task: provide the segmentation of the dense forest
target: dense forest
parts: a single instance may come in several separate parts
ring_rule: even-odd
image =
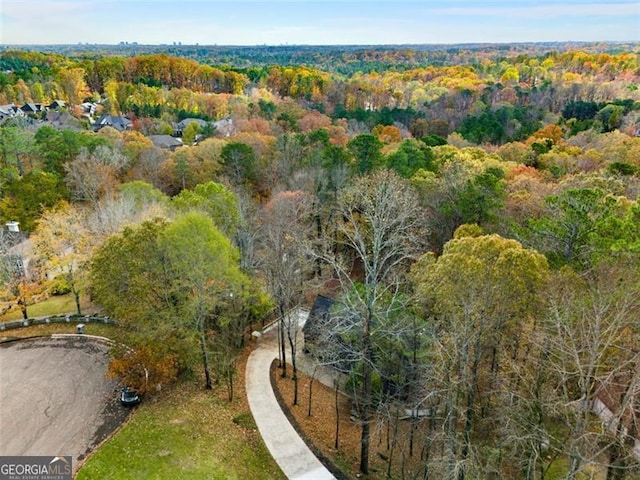
[[[35,254],[17,253],[5,231],[0,238],[6,303],[20,305],[26,318],[29,305],[46,296],[72,292],[78,301],[84,295],[130,330],[134,351],[118,352],[110,368],[114,374],[131,375],[133,365],[144,364],[152,384],[169,383],[196,370],[203,371],[207,389],[222,381],[233,397],[233,360],[244,345],[247,325],[271,315],[281,318],[281,356],[296,368],[296,322],[288,322],[286,313],[322,294],[334,301],[329,315],[309,331],[308,351],[349,375],[346,387],[362,426],[361,473],[369,473],[371,428],[396,432],[386,446],[392,478],[503,479],[587,478],[630,479],[640,476],[640,354],[638,336],[640,305],[640,44],[543,44],[371,47],[249,47],[151,46],[122,44],[118,46],[62,46],[0,50],[0,222],[17,221],[34,245]],[[405,411],[411,412],[409,429],[397,426]],[[140,377],[128,381],[144,390]]]

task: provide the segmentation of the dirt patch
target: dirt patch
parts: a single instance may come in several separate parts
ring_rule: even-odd
[[[372,432],[370,443],[369,474],[365,477],[359,474],[361,427],[350,415],[350,399],[341,394],[336,395],[335,390],[315,380],[305,373],[299,373],[298,405],[293,405],[294,389],[290,365],[287,378],[282,378],[276,362],[272,368],[272,382],[281,405],[298,431],[318,457],[328,459],[330,464],[326,466],[336,475],[334,468],[340,469],[337,478],[350,479],[357,478],[380,479],[386,478],[390,460],[392,465],[393,478],[402,478],[401,469],[407,474],[419,471],[421,462],[419,446],[417,440],[413,455],[408,454],[406,442],[410,423],[406,421],[388,422],[378,416],[371,428]],[[309,390],[311,384],[311,416],[309,416]],[[394,437],[399,439],[395,446],[391,445]],[[336,448],[336,430],[338,434],[338,443]]]

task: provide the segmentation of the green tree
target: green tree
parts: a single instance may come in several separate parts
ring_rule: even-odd
[[[140,225],[124,228],[122,232],[109,237],[92,257],[90,269],[90,287],[92,298],[109,315],[125,325],[151,331],[155,328],[161,328],[167,324],[167,315],[172,311],[175,301],[172,297],[171,286],[174,279],[169,275],[167,262],[162,253],[159,243],[159,235],[167,226],[165,221],[158,220],[144,222]]]
[[[434,168],[431,164],[433,157],[431,149],[427,148],[421,148],[417,142],[409,140],[404,140],[396,151],[390,154],[386,159],[387,167],[393,169],[401,176],[405,178],[411,178],[417,170],[424,169],[430,170]]]
[[[548,269],[545,256],[525,248],[518,241],[505,239],[497,235],[477,235],[476,229],[463,229],[445,245],[442,255],[436,258],[431,253],[424,256],[412,269],[417,299],[425,308],[424,314],[432,317],[434,333],[432,360],[437,366],[432,371],[429,388],[439,390],[442,422],[441,427],[446,436],[441,445],[446,459],[446,477],[462,480],[475,471],[486,471],[478,458],[471,455],[481,447],[476,442],[485,442],[487,448],[500,448],[500,425],[507,421],[510,395],[526,394],[518,391],[518,372],[526,357],[531,320],[541,305],[541,289],[545,282]]]
[[[546,253],[551,263],[556,265],[569,264],[582,268],[587,267],[591,261],[591,257],[594,252],[593,237],[598,230],[602,232],[601,226],[616,210],[616,199],[601,189],[582,188],[580,189],[568,189],[557,195],[546,197],[546,204],[547,210],[542,218],[530,219],[526,228],[522,233],[531,245],[535,246],[541,251]]]
[[[595,125],[599,127],[602,132],[610,132],[621,127],[625,112],[625,108],[623,106],[610,104],[602,108],[595,116]]]
[[[201,129],[197,122],[193,121],[195,122],[191,122],[184,128],[182,136],[182,140],[185,145],[192,145],[195,141],[198,134],[200,133]]]
[[[246,144],[238,142],[230,142],[224,146],[221,152],[221,157],[223,165],[223,172],[230,180],[234,185],[255,184],[258,178],[257,163],[255,154],[250,146]]]
[[[53,173],[62,178],[65,172],[64,166],[80,154],[82,147],[85,147],[88,151],[93,152],[99,145],[108,145],[108,140],[102,136],[96,135],[87,135],[81,132],[75,132],[71,130],[58,130],[51,126],[46,125],[39,128],[35,134],[35,146],[40,156],[44,161],[43,169],[48,172]]]
[[[243,298],[240,293],[253,291],[253,286],[240,271],[238,264],[238,253],[227,238],[215,227],[211,219],[201,212],[191,212],[177,217],[171,224],[161,220],[145,222],[135,227],[129,227],[108,239],[98,250],[92,259],[90,276],[92,296],[106,313],[134,329],[138,334],[141,345],[148,345],[149,339],[162,343],[170,339],[172,349],[169,353],[176,354],[182,369],[190,370],[195,362],[194,357],[198,351],[204,368],[206,389],[213,388],[209,359],[210,349],[209,337],[227,328],[234,329],[235,324],[231,325],[230,320],[238,321],[239,317],[223,314],[222,307],[229,308],[230,293],[236,298]]]
[[[195,186],[192,190],[182,190],[179,194],[172,198],[172,204],[179,212],[187,212],[193,210],[201,211],[207,214],[212,220],[216,226],[228,236],[232,237],[239,225],[239,208],[237,200],[234,194],[221,184],[214,182],[206,182]]]
[[[160,239],[160,245],[169,263],[171,273],[174,279],[174,294],[179,298],[176,321],[184,321],[195,335],[199,343],[205,378],[205,387],[210,390],[213,386],[211,377],[207,336],[208,327],[212,321],[219,320],[212,317],[220,297],[231,292],[240,291],[242,285],[249,282],[239,269],[239,255],[229,240],[214,225],[212,220],[203,213],[193,212],[179,217],[162,232]]]
[[[20,175],[24,175],[26,166],[32,167],[31,160],[31,155],[33,154],[34,144],[33,134],[27,131],[17,127],[5,127],[0,129],[0,170],[8,173],[3,173],[1,177],[11,176],[10,171],[16,172]]]
[[[459,225],[471,223],[485,224],[495,219],[495,214],[502,205],[506,194],[503,181],[504,173],[500,168],[491,167],[469,180],[465,186],[452,201],[444,204],[441,208],[441,213],[455,221]]]
[[[383,144],[374,134],[360,134],[348,142],[348,147],[355,159],[355,171],[359,174],[363,174],[371,172],[381,167],[384,161],[381,149]]]
[[[7,182],[2,191],[3,197],[0,201],[0,220],[3,224],[8,221],[18,221],[24,231],[30,232],[34,230],[36,221],[45,210],[54,206],[66,197],[66,190],[56,175],[50,173],[33,170],[20,177],[16,177]]]

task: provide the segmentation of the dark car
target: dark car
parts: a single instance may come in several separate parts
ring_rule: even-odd
[[[120,402],[124,406],[134,406],[140,404],[140,395],[134,390],[128,387],[124,387],[121,392]]]

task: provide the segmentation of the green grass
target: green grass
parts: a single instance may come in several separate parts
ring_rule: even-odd
[[[545,478],[547,478],[550,480],[560,480],[566,478],[566,475],[569,469],[569,462],[567,458],[562,458],[556,460],[552,462]]]
[[[71,294],[65,294],[67,295],[52,296],[46,300],[37,304],[28,306],[27,313],[30,318],[66,313],[71,313],[76,312],[76,307],[73,295]],[[14,307],[12,311],[0,316],[0,322],[3,322],[22,319],[22,313],[19,309]]]
[[[77,480],[101,479],[187,479],[191,480],[274,479],[285,478],[271,457],[256,431],[246,419],[248,412],[244,412],[240,404],[228,403],[192,384],[183,384],[179,387],[164,393],[157,402],[146,398],[127,424],[105,444],[82,466],[77,475]],[[246,421],[237,422],[238,416]]]

